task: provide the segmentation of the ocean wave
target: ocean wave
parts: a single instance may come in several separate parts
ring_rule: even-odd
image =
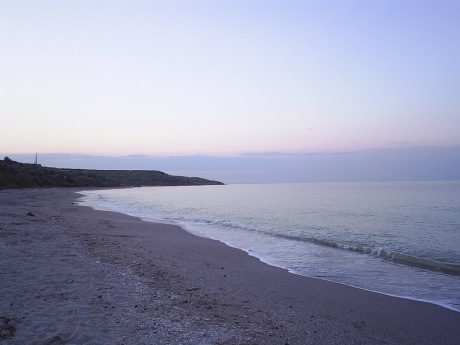
[[[311,243],[336,249],[352,251],[356,253],[371,255],[389,261],[407,266],[433,271],[455,276],[460,276],[460,264],[446,263],[433,260],[387,250],[384,248],[374,248],[370,246],[354,245],[348,244],[333,240],[328,239],[306,238],[281,234],[271,234],[274,236],[284,239]]]
[[[389,250],[385,248],[375,248],[371,246],[349,244],[334,240],[309,237],[303,237],[277,233],[262,230],[235,223],[228,220],[219,220],[195,219],[193,223],[198,223],[243,231],[260,233],[261,234],[298,242],[306,242],[322,246],[343,250],[351,251],[360,254],[364,254],[380,258],[381,259],[399,264],[412,267],[455,276],[460,276],[460,264],[447,263],[397,252]]]

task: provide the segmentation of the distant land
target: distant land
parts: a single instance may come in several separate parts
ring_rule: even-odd
[[[114,156],[90,155],[86,154],[38,153],[38,162],[45,166],[61,168],[113,170],[159,170],[172,175],[185,176],[198,176],[208,179],[221,181],[227,184],[248,183],[293,183],[316,182],[368,182],[391,181],[437,181],[460,180],[460,145],[441,147],[434,146],[422,147],[412,146],[363,150],[359,151],[294,153],[270,152],[261,152],[245,153],[229,156],[195,155],[171,156],[138,155]],[[0,159],[5,156],[24,163],[34,163],[36,153],[22,154],[0,151]]]
[[[150,170],[101,170],[79,169],[72,169],[44,167],[39,164],[30,164],[17,162],[7,157],[0,161],[0,188],[27,188],[50,187],[122,187],[145,186],[181,186],[204,185],[223,185],[222,182],[215,181],[197,177],[173,176],[160,171]]]

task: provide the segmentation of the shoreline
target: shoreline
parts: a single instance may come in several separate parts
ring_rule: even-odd
[[[92,202],[90,197],[81,192],[82,198],[87,198],[87,200],[79,201],[80,205],[89,207],[96,210],[119,213],[125,215],[134,217],[146,222],[166,224],[179,226],[181,228],[185,231],[196,236],[218,241],[229,247],[242,251],[268,265],[286,270],[290,273],[296,275],[309,278],[322,280],[358,289],[369,292],[381,294],[392,297],[427,303],[435,305],[460,313],[460,309],[453,304],[446,303],[441,300],[428,299],[418,298],[413,296],[375,290],[350,283],[338,281],[331,279],[306,275],[292,270],[288,267],[283,266],[271,261],[267,258],[257,254],[256,252],[250,251],[228,242],[201,232],[198,230],[191,230],[186,222],[176,221],[169,221],[153,218],[143,217],[104,207]],[[442,264],[449,265],[446,262]]]
[[[5,190],[0,193],[0,246],[1,284],[0,317],[4,324],[2,329],[15,328],[14,338],[0,340],[0,344],[140,344],[163,343],[188,344],[299,344],[311,343],[334,344],[354,343],[361,344],[455,344],[460,338],[460,313],[432,303],[391,296],[318,279],[298,275],[265,263],[241,250],[226,245],[218,241],[194,235],[176,225],[148,222],[120,213],[95,210],[87,206],[78,205],[79,189],[44,189],[40,190]]]

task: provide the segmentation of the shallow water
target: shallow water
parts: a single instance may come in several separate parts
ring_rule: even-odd
[[[148,187],[84,192],[86,202],[139,217],[179,223],[190,231],[197,232],[244,250],[270,264],[289,269],[292,273],[324,279],[387,294],[427,301],[460,311],[460,182],[345,183],[236,185],[179,187]]]

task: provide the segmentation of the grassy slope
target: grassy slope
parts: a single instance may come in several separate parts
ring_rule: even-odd
[[[45,167],[40,165],[19,163],[5,157],[5,159],[0,161],[0,187],[5,188],[26,188],[49,187],[119,187],[142,186],[170,186],[193,185],[208,185],[223,184],[220,182],[194,177],[172,176],[160,171],[132,170],[97,170],[75,169],[64,169]]]

